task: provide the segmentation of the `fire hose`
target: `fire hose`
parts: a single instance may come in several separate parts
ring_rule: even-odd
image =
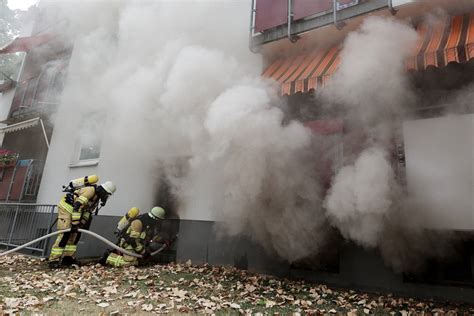
[[[134,253],[122,248],[110,241],[98,234],[88,230],[82,229],[78,229],[78,232],[84,233],[89,235],[103,242],[118,251],[126,255],[138,258],[143,258],[143,256],[139,254]],[[70,232],[71,229],[65,229],[63,230],[59,230],[55,232],[50,233],[34,240],[10,250],[0,253],[0,257],[16,252],[35,243],[51,237],[59,234],[64,233]],[[160,248],[150,254],[150,256],[154,256],[164,250],[168,246],[164,243]]]

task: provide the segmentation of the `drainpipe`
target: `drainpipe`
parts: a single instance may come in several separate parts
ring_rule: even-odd
[[[288,8],[287,27],[287,36],[288,38],[291,43],[296,43],[299,38],[299,36],[291,34],[291,26],[294,14],[293,11],[293,2],[292,0],[288,0]]]
[[[337,12],[338,0],[333,0],[333,16],[334,24],[338,30],[340,30],[347,24],[343,22],[339,22],[337,18]]]
[[[389,12],[393,15],[394,15],[399,11],[397,10],[393,7],[393,2],[392,0],[388,0],[388,4]]]
[[[255,0],[252,0],[251,5],[250,21],[249,34],[249,50],[253,53],[258,53],[259,51],[259,49],[254,47],[253,45],[253,41],[254,25],[254,16],[256,11],[255,6]]]

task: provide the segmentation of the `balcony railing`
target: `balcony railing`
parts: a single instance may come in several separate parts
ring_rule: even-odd
[[[0,168],[0,201],[7,202],[35,202],[37,197],[42,176],[44,164],[42,161],[30,159],[26,160],[19,160],[12,166],[4,167]]]
[[[378,10],[387,9],[394,14],[395,11],[392,4],[392,0],[325,0],[311,1],[289,0],[252,0],[250,23],[250,48],[253,50],[261,45],[282,39],[287,38],[293,41],[299,34],[333,24],[340,29],[344,25],[343,21]]]

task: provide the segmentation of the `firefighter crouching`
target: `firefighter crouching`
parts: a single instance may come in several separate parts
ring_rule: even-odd
[[[76,263],[75,254],[80,237],[80,233],[76,232],[78,228],[89,229],[92,219],[92,213],[97,210],[99,205],[104,206],[107,200],[116,190],[116,187],[110,180],[98,186],[92,182],[98,182],[97,176],[89,176],[93,181],[87,177],[73,180],[65,190],[67,192],[59,202],[58,207],[57,229],[60,230],[71,228],[71,232],[64,233],[58,235],[56,240],[52,247],[49,259],[49,268],[57,268],[61,266],[68,266]],[[75,181],[81,182],[78,184],[73,182]]]
[[[155,240],[156,233],[155,230],[160,220],[165,219],[165,211],[162,207],[154,206],[148,213],[132,218],[134,214],[138,214],[138,208],[132,208],[127,214],[118,224],[124,223],[127,217],[130,222],[127,227],[122,227],[123,231],[119,236],[119,240],[118,245],[123,249],[142,255],[144,260],[150,256],[151,251],[149,248],[151,240]],[[138,258],[115,252],[112,252],[105,255],[101,262],[115,267],[134,266],[139,264]],[[165,244],[169,247],[170,242],[166,240]]]

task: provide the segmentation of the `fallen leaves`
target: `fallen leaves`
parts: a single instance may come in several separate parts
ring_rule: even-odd
[[[276,302],[275,301],[267,300],[265,302],[265,306],[266,308],[270,308],[276,305]]]
[[[110,304],[105,302],[97,304],[98,306],[102,308],[106,308],[106,307],[110,306]]]
[[[141,306],[141,310],[146,311],[148,312],[153,310],[153,305],[151,304],[142,304]]]
[[[438,304],[394,297],[390,295],[382,296],[332,289],[324,285],[309,284],[301,281],[293,281],[254,274],[231,267],[214,267],[207,265],[193,266],[190,261],[183,264],[172,264],[142,268],[115,269],[94,265],[83,266],[76,269],[53,271],[47,270],[40,260],[19,256],[9,256],[0,258],[0,271],[9,271],[7,276],[0,278],[0,288],[8,288],[7,298],[0,295],[0,315],[20,313],[25,310],[32,311],[40,311],[44,308],[65,300],[76,303],[78,311],[89,311],[89,305],[102,310],[97,314],[112,315],[132,313],[187,313],[208,314],[233,313],[263,315],[262,313],[303,315],[304,314],[337,314],[354,315],[379,313],[386,314],[392,313],[405,314],[435,313],[442,314],[449,312],[471,314],[474,310],[471,306],[464,310],[454,305],[446,306]]]

